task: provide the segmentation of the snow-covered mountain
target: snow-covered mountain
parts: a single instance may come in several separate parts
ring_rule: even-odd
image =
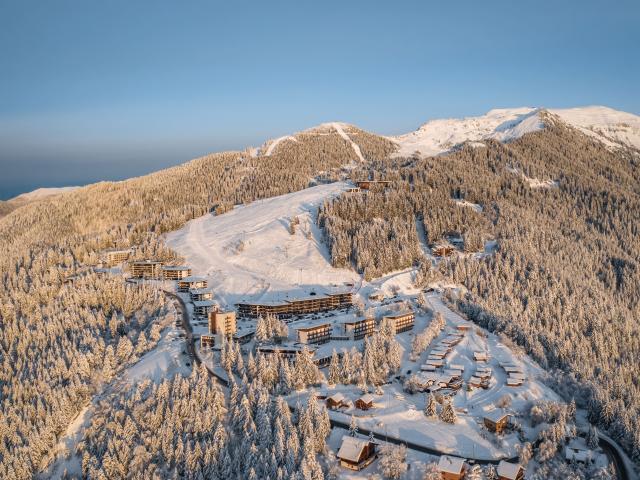
[[[15,209],[32,202],[45,199],[56,195],[72,191],[81,187],[73,186],[67,187],[40,188],[32,191],[24,193],[5,201],[0,201],[0,217],[8,214]]]
[[[417,152],[423,155],[435,155],[443,153],[464,142],[479,142],[486,139],[495,139],[501,141],[508,141],[518,138],[527,133],[545,128],[543,118],[546,112],[556,116],[562,121],[601,141],[609,147],[614,148],[625,146],[640,148],[640,117],[603,106],[591,106],[566,109],[545,109],[526,107],[507,109],[495,109],[482,116],[457,119],[446,119],[432,120],[424,124],[416,131],[389,138],[399,145],[398,155],[407,156]]]

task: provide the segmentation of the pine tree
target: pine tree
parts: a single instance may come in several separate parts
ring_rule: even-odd
[[[433,395],[433,393],[430,393],[426,395],[425,409],[424,412],[426,416],[431,418],[436,416],[437,414],[437,403]]]
[[[329,385],[334,385],[340,382],[341,377],[340,372],[340,360],[337,353],[335,349],[333,349],[329,367],[328,376],[328,381]]]
[[[457,417],[456,413],[450,400],[446,400],[440,412],[440,419],[445,422],[450,424],[456,423]]]
[[[358,432],[358,428],[356,420],[354,416],[352,414],[349,427],[349,435],[353,437],[355,437],[356,436]]]

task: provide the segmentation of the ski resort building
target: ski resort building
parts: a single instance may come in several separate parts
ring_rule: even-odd
[[[348,407],[350,402],[344,394],[338,392],[326,398],[326,406],[330,409],[334,409],[344,407]]]
[[[444,257],[452,255],[455,250],[453,246],[449,245],[437,245],[432,248],[432,252],[434,256],[440,257]]]
[[[344,335],[348,340],[360,340],[374,333],[375,322],[374,318],[364,318],[360,319],[347,319],[342,321],[341,323]]]
[[[208,314],[208,323],[209,333],[228,336],[234,335],[237,331],[236,316],[235,311],[229,311],[225,312],[219,311],[213,311]],[[254,332],[251,332],[252,336]]]
[[[415,315],[413,311],[405,311],[403,312],[385,315],[383,318],[391,321],[394,326],[395,332],[397,334],[413,329],[415,322]]]
[[[332,328],[330,323],[324,323],[305,327],[297,328],[297,334],[298,342],[305,344],[322,344],[330,341]]]
[[[588,463],[592,461],[595,457],[595,452],[589,449],[584,438],[580,437],[576,437],[571,440],[565,447],[565,457],[567,461],[571,462],[573,461],[581,463]]]
[[[132,251],[131,249],[123,249],[119,250],[109,250],[105,252],[106,262],[109,266],[120,264],[128,260],[130,255]]]
[[[497,409],[486,414],[483,418],[483,422],[486,428],[490,431],[496,433],[502,433],[506,429],[509,424],[510,415],[503,410]]]
[[[202,277],[194,276],[188,276],[178,280],[178,291],[184,293],[188,292],[192,289],[198,289],[207,288],[208,284],[207,279]]]
[[[388,186],[391,182],[392,181],[380,180],[362,180],[360,181],[356,181],[356,185],[358,189],[364,190],[368,190],[376,186],[380,186],[384,187]]]
[[[161,277],[161,269],[163,262],[159,261],[145,260],[143,261],[135,261],[130,263],[131,276],[134,278],[151,279],[157,279]]]
[[[508,462],[503,460],[499,462],[497,469],[498,480],[524,480],[524,470],[521,465]]]
[[[310,296],[305,298],[286,300],[279,302],[260,302],[256,303],[244,302],[236,304],[237,309],[239,316],[244,317],[255,318],[269,314],[282,318],[294,316],[321,312],[350,307],[353,302],[353,295],[351,291],[339,293],[330,293],[323,295]]]
[[[213,348],[215,345],[216,341],[216,337],[213,335],[202,334],[200,338],[201,348]]]
[[[465,473],[465,460],[461,458],[447,455],[442,455],[439,460],[438,465],[438,469],[441,474],[443,480],[461,480]]]
[[[210,289],[204,288],[200,288],[196,289],[190,289],[190,296],[192,301],[196,301],[211,300],[213,299],[213,294]]]
[[[192,272],[190,268],[186,266],[162,266],[162,272],[163,278],[169,280],[180,280],[186,277],[191,276]]]
[[[233,336],[234,341],[236,341],[241,344],[245,344],[251,341],[255,335],[255,330],[246,330],[248,331],[244,331],[236,332]]]
[[[195,316],[200,317],[207,317],[211,312],[215,310],[216,306],[215,302],[211,300],[206,300],[202,301],[193,301],[193,312]]]
[[[341,466],[355,471],[359,471],[365,468],[375,460],[376,456],[376,450],[377,444],[366,439],[361,439],[350,436],[344,436],[339,450],[337,456],[340,460]]]

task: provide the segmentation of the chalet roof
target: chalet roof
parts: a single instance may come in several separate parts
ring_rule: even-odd
[[[202,282],[207,280],[206,278],[198,276],[188,276],[179,280],[179,282],[188,283]]]
[[[335,402],[338,403],[346,400],[346,397],[341,392],[337,392],[332,395],[326,398],[329,399],[330,399]]]
[[[512,372],[510,373],[509,374],[509,378],[514,379],[520,380],[524,380],[526,379],[526,375],[520,372]]]
[[[518,464],[508,462],[501,460],[497,468],[497,473],[499,477],[504,478],[510,480],[515,480],[517,477],[522,467]]]
[[[212,291],[208,288],[196,288],[194,289],[190,289],[190,293],[194,295],[198,295],[208,293],[212,293]]]
[[[461,474],[463,469],[465,460],[462,458],[445,455],[442,455],[439,460],[438,466],[438,470],[443,473],[457,474]]]
[[[297,331],[301,331],[305,332],[308,331],[312,331],[328,327],[332,324],[328,323],[321,323],[319,324],[315,324],[307,326],[304,326],[296,328]]]
[[[496,423],[498,422],[504,418],[509,416],[509,413],[502,409],[496,409],[483,415],[484,418]]]
[[[358,400],[360,400],[365,403],[373,403],[374,399],[374,396],[371,394],[364,394],[366,395],[362,395]]]
[[[486,360],[488,357],[486,353],[487,352],[474,352],[474,359],[479,360]]]
[[[371,443],[367,440],[349,436],[343,436],[341,445],[337,455],[338,458],[352,462],[358,462],[363,450]]]
[[[459,370],[464,371],[464,365],[462,364],[450,364],[447,366],[451,369]]]

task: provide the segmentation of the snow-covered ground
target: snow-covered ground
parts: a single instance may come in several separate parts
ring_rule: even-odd
[[[356,284],[360,277],[352,270],[331,268],[328,250],[321,240],[322,234],[315,222],[318,208],[324,200],[336,196],[348,188],[348,184],[341,182],[313,187],[297,192],[254,202],[248,205],[236,206],[232,211],[219,216],[207,214],[188,223],[181,229],[167,235],[166,241],[169,246],[185,257],[186,263],[192,267],[194,274],[208,277],[215,299],[223,306],[233,307],[235,303],[245,300],[260,301],[277,301],[293,296],[305,296],[314,290],[317,294],[330,285]],[[289,232],[290,220],[296,216],[300,222],[294,235]]]
[[[455,146],[467,141],[475,143],[487,139],[496,139],[500,141],[511,141],[527,133],[540,130],[544,126],[540,116],[541,109],[523,107],[507,109],[495,109],[482,116],[457,119],[444,119],[432,120],[424,124],[416,131],[389,138],[399,144],[397,155],[408,156],[417,151],[422,155],[437,155],[448,151]],[[609,147],[617,147],[622,144],[640,148],[640,117],[632,114],[601,106],[591,106],[566,109],[546,109],[550,113],[556,115],[566,123],[599,140]]]
[[[69,186],[67,187],[61,187],[41,188],[25,193],[19,195],[9,200],[10,201],[18,201],[29,202],[46,198],[51,196],[60,194],[72,191],[81,187],[75,186]]]

